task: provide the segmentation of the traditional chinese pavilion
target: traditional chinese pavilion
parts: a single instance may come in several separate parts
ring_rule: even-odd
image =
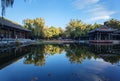
[[[29,39],[29,35],[31,31],[22,27],[22,26],[14,22],[4,18],[0,17],[0,38],[5,38],[10,39],[8,38],[16,39],[17,37],[17,39],[21,38],[25,39]]]
[[[97,28],[93,30],[88,33],[89,37],[89,42],[96,43],[112,43],[112,42],[120,40],[120,31],[118,29],[108,28],[107,26],[103,25],[99,28]]]

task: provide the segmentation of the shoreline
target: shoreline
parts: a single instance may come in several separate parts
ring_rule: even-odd
[[[41,40],[43,41],[38,41],[38,44],[62,44],[73,43],[77,43],[79,41],[75,41],[71,40],[73,41],[63,40]]]

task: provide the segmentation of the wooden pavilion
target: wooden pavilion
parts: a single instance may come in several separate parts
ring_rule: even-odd
[[[97,28],[93,30],[88,33],[89,37],[89,42],[92,43],[112,43],[117,40],[117,41],[120,40],[120,31],[117,29],[109,28],[106,26],[103,25],[99,28]]]
[[[22,27],[22,26],[14,22],[4,18],[0,17],[0,38],[3,39],[17,39],[21,38],[25,39],[29,39],[29,36],[31,31]]]

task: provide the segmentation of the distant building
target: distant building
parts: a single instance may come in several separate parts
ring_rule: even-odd
[[[21,38],[25,39],[29,39],[29,36],[31,31],[22,27],[22,26],[7,19],[0,17],[0,38],[5,38],[10,39],[10,38],[14,39],[18,38],[17,39]]]
[[[88,33],[89,38],[89,42],[94,43],[113,43],[111,42],[116,41],[120,40],[120,31],[117,29],[109,28],[106,26],[103,25],[99,28],[97,28],[93,30]]]

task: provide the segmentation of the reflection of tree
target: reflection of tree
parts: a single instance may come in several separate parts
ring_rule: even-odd
[[[43,50],[44,46],[42,45],[40,46],[32,46],[31,50],[31,54],[29,54],[25,56],[25,60],[24,63],[27,64],[35,64],[37,66],[43,66],[45,63],[45,56]]]
[[[45,59],[44,55],[40,54],[41,55],[37,54],[30,54],[25,57],[25,62],[23,63],[28,64],[35,64],[37,66],[43,66],[45,63]]]
[[[45,64],[46,57],[50,55],[61,54],[62,54],[63,51],[67,52],[66,53],[67,58],[69,58],[70,62],[73,63],[81,63],[86,59],[90,59],[94,58],[94,59],[98,58],[103,59],[103,60],[112,64],[117,63],[120,61],[120,45],[86,45],[70,44],[66,44],[62,45],[63,44],[59,45],[34,45],[22,47],[14,48],[16,49],[1,50],[0,53],[0,68],[2,68],[8,65],[9,64],[10,64],[21,58],[25,55],[24,59],[24,63],[27,64],[33,64],[37,66],[44,66]]]
[[[99,58],[101,58],[105,61],[113,64],[114,63],[118,63],[120,60],[120,54],[119,56],[120,48],[119,49],[120,45],[77,45],[73,44],[75,45],[66,45],[65,47],[66,55],[69,59],[71,63],[82,63],[85,59],[89,59],[94,58],[94,59]]]
[[[27,64],[35,64],[37,66],[41,66],[45,65],[45,59],[48,54],[50,55],[59,54],[63,51],[62,46],[60,49],[60,45],[40,45],[36,46],[32,46],[31,50],[31,54],[25,56],[25,59],[24,63]]]
[[[25,56],[25,58],[24,63],[27,64],[35,64],[37,66],[41,66],[45,65],[45,60],[48,55],[62,54],[63,49],[64,50],[66,51],[66,55],[69,59],[71,63],[81,63],[86,59],[90,59],[95,58],[93,59],[101,58],[105,61],[108,62],[113,63],[111,64],[116,63],[120,61],[120,55],[118,54],[120,50],[119,51],[119,46],[113,45],[88,45],[90,46],[86,45],[70,44],[65,44],[63,45],[38,45],[32,46],[30,50],[31,50],[31,53],[30,54]],[[117,51],[117,53],[115,52]]]
[[[93,57],[91,56],[95,56],[93,54],[88,51],[87,52],[87,47],[83,46],[75,45],[70,45],[69,48],[66,49],[66,53],[67,51],[66,55],[70,60],[71,63],[82,63],[84,59],[90,59]]]
[[[61,53],[63,50],[61,46],[59,45],[45,45],[44,49],[44,53],[52,55],[57,54],[61,54]]]
[[[107,62],[112,63],[110,64],[118,63],[120,60],[120,55],[110,55],[112,56],[107,55],[109,56],[101,56],[102,60],[103,59]]]

